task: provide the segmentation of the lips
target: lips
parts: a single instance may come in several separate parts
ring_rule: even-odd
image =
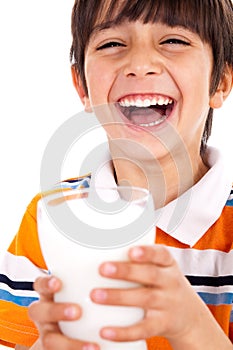
[[[167,96],[161,95],[155,95],[151,94],[149,95],[128,95],[124,97],[119,99],[117,103],[117,107],[120,111],[130,123],[143,127],[151,127],[159,125],[165,121],[171,114],[173,110],[175,101],[173,99]]]

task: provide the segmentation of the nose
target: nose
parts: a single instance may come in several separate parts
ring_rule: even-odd
[[[142,78],[146,76],[153,75],[158,75],[162,73],[163,69],[162,61],[161,60],[158,53],[154,50],[146,50],[145,48],[141,47],[140,49],[134,50],[128,55],[127,62],[124,68],[124,73],[126,77],[133,77]]]

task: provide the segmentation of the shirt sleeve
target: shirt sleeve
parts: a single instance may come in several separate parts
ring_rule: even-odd
[[[33,283],[37,277],[47,275],[48,273],[46,265],[41,252],[37,229],[36,215],[37,209],[37,203],[41,196],[37,195],[28,206],[23,218],[18,232],[12,242],[1,263],[0,270],[0,344],[14,347],[15,343],[27,346],[31,346],[38,338],[38,332],[33,322],[29,319],[28,312],[28,306],[33,302],[38,300],[38,295],[33,289]]]

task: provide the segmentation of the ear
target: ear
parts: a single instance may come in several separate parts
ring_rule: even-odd
[[[79,74],[74,64],[71,67],[71,71],[73,84],[78,94],[86,112],[92,112],[92,108],[91,107],[89,98],[84,88]]]
[[[219,108],[222,106],[226,98],[227,98],[231,91],[233,82],[233,70],[227,65],[225,69],[224,73],[218,87],[216,91],[210,99],[210,107],[214,109]]]

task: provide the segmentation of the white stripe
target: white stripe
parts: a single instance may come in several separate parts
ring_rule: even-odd
[[[179,265],[182,271],[185,275],[198,276],[218,276],[233,275],[233,250],[227,253],[212,249],[205,250],[189,249],[176,248],[172,247],[167,247]]]
[[[233,286],[222,286],[218,287],[208,286],[193,286],[193,289],[197,292],[209,293],[214,294],[231,293],[233,293]]]
[[[38,293],[34,292],[36,291],[22,290],[15,290],[11,288],[7,285],[3,283],[0,283],[0,290],[2,290],[6,291],[15,296],[24,297],[28,297],[39,298]]]
[[[8,252],[6,252],[1,264],[0,269],[0,274],[3,274],[13,281],[26,281],[33,282],[36,278],[40,276],[44,276],[46,272],[43,270],[34,265],[29,259],[23,256],[16,256]]]

